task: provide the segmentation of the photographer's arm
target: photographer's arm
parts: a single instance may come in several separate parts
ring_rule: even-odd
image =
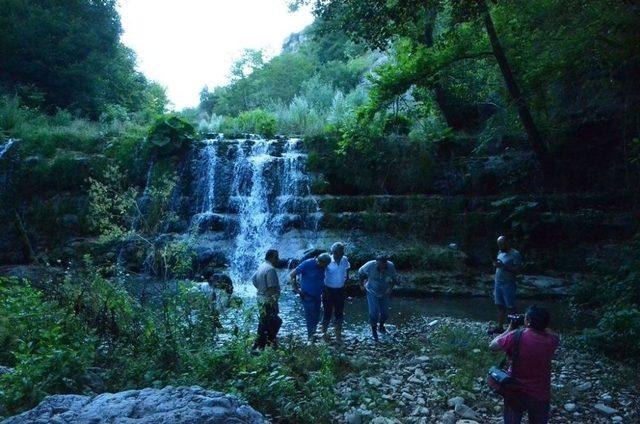
[[[504,346],[500,344],[500,340],[504,337],[505,337],[511,332],[515,330],[515,328],[512,323],[511,323],[505,332],[497,336],[491,341],[489,345],[489,349],[492,351],[499,351],[504,350],[506,351],[507,346]]]

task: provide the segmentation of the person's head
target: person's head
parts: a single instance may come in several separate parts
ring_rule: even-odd
[[[266,253],[265,256],[265,260],[275,266],[276,266],[279,261],[279,254],[277,250],[273,249],[269,249]]]
[[[326,268],[331,262],[331,258],[330,254],[326,253],[322,253],[316,257],[316,261],[318,265],[322,268]]]
[[[331,254],[336,258],[341,258],[344,254],[345,249],[344,244],[340,242],[335,242],[331,247]]]
[[[533,305],[528,307],[525,313],[525,325],[534,329],[538,331],[543,331],[549,326],[550,320],[550,314],[545,308]]]
[[[504,252],[508,252],[510,249],[510,243],[507,237],[503,235],[502,235],[497,238],[497,244],[500,251]]]
[[[382,252],[376,255],[375,259],[377,268],[380,270],[383,270],[387,268],[389,257],[386,253]]]

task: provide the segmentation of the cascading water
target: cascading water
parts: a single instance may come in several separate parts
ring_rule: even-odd
[[[306,155],[300,151],[300,140],[268,140],[253,137],[243,140],[208,140],[198,152],[193,171],[194,182],[192,228],[212,239],[211,232],[219,231],[216,223],[224,221],[224,236],[233,245],[228,253],[229,273],[235,282],[241,284],[248,279],[262,259],[267,249],[274,247],[282,247],[281,235],[291,230],[316,230],[318,205],[310,195],[309,178],[305,173]]]
[[[244,161],[238,173],[233,177],[238,179],[238,184],[233,185],[239,189],[233,193],[238,202],[238,210],[239,230],[236,240],[235,252],[231,262],[232,267],[231,271],[234,281],[243,281],[247,278],[251,268],[257,263],[261,254],[273,244],[273,233],[270,227],[271,212],[269,183],[274,181],[267,181],[265,173],[271,171],[275,158],[268,154],[269,145],[267,141],[261,140],[252,145],[250,156],[237,159]],[[243,186],[242,181],[246,176],[246,171],[251,174],[250,193],[242,193],[238,190]]]
[[[208,140],[204,142],[204,146],[200,151],[196,160],[196,171],[195,192],[196,212],[191,221],[191,228],[198,228],[202,222],[212,216],[216,207],[216,170],[218,166],[218,157],[217,146],[218,140]]]
[[[0,147],[0,158],[1,160],[15,142],[15,139],[9,139],[1,146]]]

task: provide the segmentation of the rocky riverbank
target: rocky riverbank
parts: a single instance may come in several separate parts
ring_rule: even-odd
[[[356,370],[334,387],[341,403],[335,414],[335,421],[356,424],[369,422],[378,424],[389,423],[501,423],[502,400],[495,396],[486,385],[484,377],[488,365],[500,358],[486,351],[490,339],[486,334],[487,324],[447,318],[434,318],[417,322],[402,328],[392,328],[382,343],[371,343],[365,334],[349,333],[345,345],[334,349],[351,361]],[[630,370],[591,354],[581,352],[574,347],[570,337],[565,337],[554,361],[552,381],[553,393],[551,423],[636,423],[640,418],[640,406],[637,375]]]
[[[2,424],[44,424],[49,423],[72,424],[84,424],[88,423],[99,424],[116,423],[163,424],[231,423],[246,424],[261,424],[266,422],[260,414],[236,398],[217,392],[205,390],[199,387],[173,387],[169,386],[162,389],[133,390],[116,393],[107,393],[96,396],[68,395],[58,395],[46,397],[36,408],[6,420]]]

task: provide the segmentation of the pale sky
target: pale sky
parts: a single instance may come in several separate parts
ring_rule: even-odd
[[[269,56],[279,53],[283,42],[289,34],[300,31],[314,20],[308,8],[294,13],[289,12],[286,0],[119,0],[119,10],[124,31],[121,41],[137,53],[139,68],[147,77],[160,83],[167,88],[169,97],[176,109],[197,105],[200,91],[205,84],[211,88],[227,83],[231,63],[240,56],[244,48],[264,48]]]

